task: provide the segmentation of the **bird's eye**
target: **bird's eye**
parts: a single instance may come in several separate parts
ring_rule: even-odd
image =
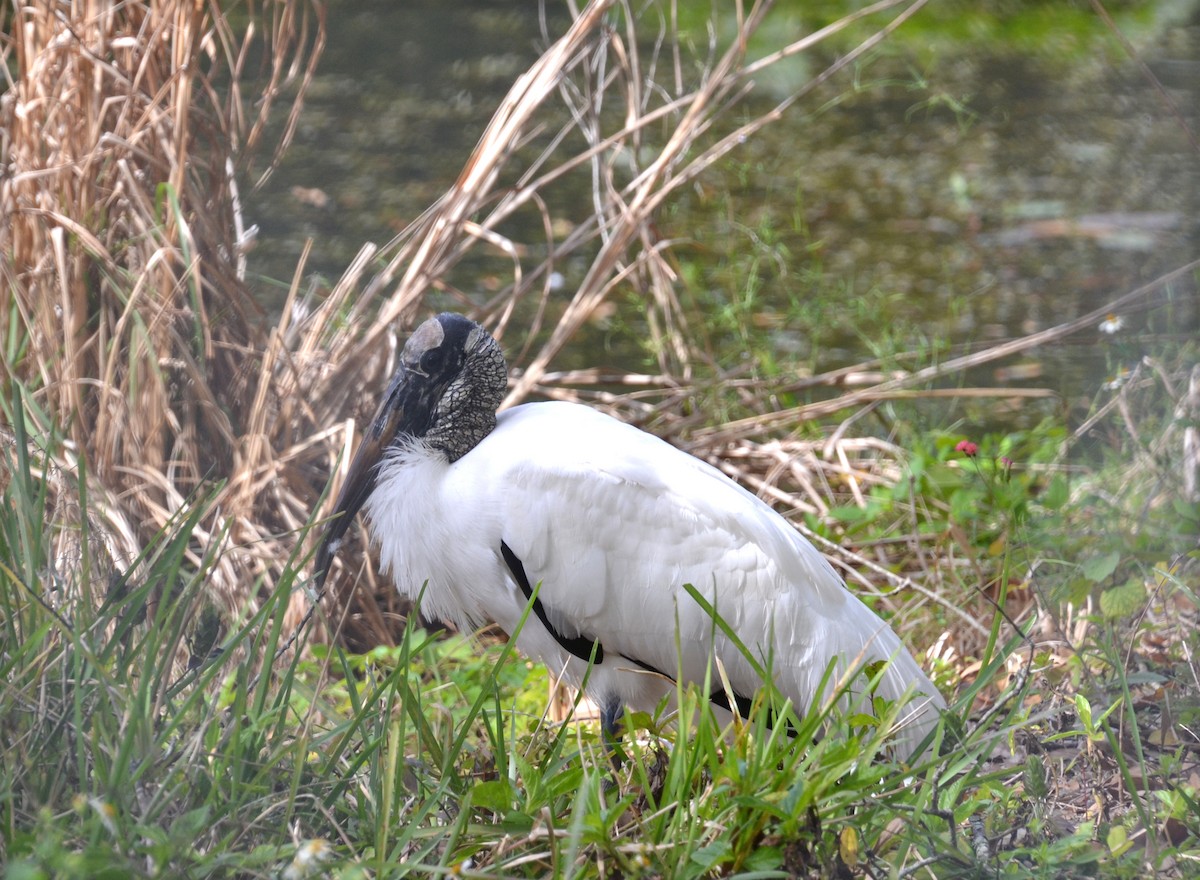
[[[422,354],[420,362],[422,370],[427,374],[431,375],[439,371],[444,362],[444,351],[440,348],[435,348],[429,350]]]

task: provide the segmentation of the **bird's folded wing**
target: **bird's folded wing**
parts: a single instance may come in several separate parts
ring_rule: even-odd
[[[887,659],[902,647],[889,628],[847,591],[827,561],[770,507],[704,463],[647,434],[582,407],[541,403],[509,412],[484,444],[500,467],[503,540],[520,559],[531,582],[541,584],[539,596],[548,617],[561,634],[599,640],[607,656],[617,653],[673,676],[702,682],[715,652],[735,691],[752,694],[761,681],[752,664],[684,587],[689,584],[705,597],[759,665],[768,665],[784,691],[806,705],[816,690],[831,658],[841,656],[844,668],[853,661]],[[500,449],[511,442],[520,448]]]

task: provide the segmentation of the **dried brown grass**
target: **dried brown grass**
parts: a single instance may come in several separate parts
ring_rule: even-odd
[[[278,378],[284,369],[261,313],[243,285],[234,173],[262,132],[272,104],[287,90],[297,105],[324,33],[319,5],[267,3],[254,36],[237,36],[218,3],[73,1],[6,5],[2,56],[15,75],[0,103],[2,126],[0,197],[0,331],[9,346],[3,359],[6,398],[19,383],[27,392],[27,416],[63,427],[66,443],[56,465],[76,474],[74,455],[86,455],[97,510],[103,511],[112,565],[123,570],[135,560],[146,541],[196,498],[217,490],[216,505],[194,533],[195,562],[217,541],[228,545],[211,577],[215,598],[232,614],[244,613],[258,577],[281,570],[288,540],[276,537],[304,522],[286,515],[308,503],[275,504],[287,485],[272,478],[298,431],[307,435],[309,426],[265,416],[279,407]],[[248,59],[261,50],[263,69],[248,70]]]

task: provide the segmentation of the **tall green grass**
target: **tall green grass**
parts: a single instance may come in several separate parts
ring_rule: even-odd
[[[59,452],[55,434],[28,430],[18,396],[6,408],[15,433],[4,451],[7,479],[0,508],[0,681],[0,846],[9,878],[409,876],[568,877],[1042,876],[1133,875],[1143,859],[1128,845],[1133,826],[1118,821],[999,846],[1005,835],[1035,824],[1054,776],[1044,763],[1005,761],[1007,740],[1037,722],[1018,693],[1001,695],[999,712],[974,730],[960,720],[1022,644],[1019,635],[1003,641],[952,710],[932,752],[912,765],[894,763],[885,753],[885,725],[824,710],[799,718],[768,688],[751,718],[722,727],[700,689],[681,689],[672,721],[633,714],[614,753],[588,725],[553,725],[544,720],[546,673],[498,642],[483,648],[408,625],[398,646],[357,655],[300,640],[274,660],[292,636],[283,623],[290,594],[306,587],[294,557],[264,603],[213,633],[204,579],[219,546],[199,547],[192,530],[211,502],[198,496],[127,570],[106,572],[87,516],[75,524],[47,519],[56,492],[73,485],[79,510],[89,509],[83,472],[52,486],[44,464]],[[53,529],[76,528],[83,554],[71,568],[54,557]],[[1115,719],[1097,711],[1078,739],[1100,744],[1113,736]],[[1158,821],[1167,807],[1147,806],[1143,822]],[[1170,807],[1178,812],[1190,802],[1184,790]]]

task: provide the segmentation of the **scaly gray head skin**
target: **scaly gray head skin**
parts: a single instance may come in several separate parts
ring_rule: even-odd
[[[506,389],[507,367],[499,345],[482,326],[458,314],[444,313],[425,321],[412,333],[402,352],[399,365],[386,391],[382,403],[358,447],[316,557],[317,587],[323,587],[329,565],[347,528],[375,487],[378,467],[386,450],[400,438],[418,438],[453,462],[469,452],[495,428],[497,410]]]

